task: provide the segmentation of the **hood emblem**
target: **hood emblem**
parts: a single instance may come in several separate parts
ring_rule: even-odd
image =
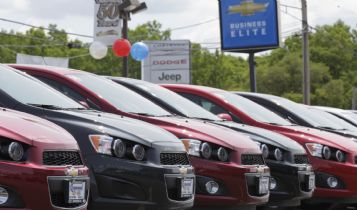
[[[67,176],[71,176],[74,177],[79,175],[79,170],[75,168],[72,166],[68,168],[67,167],[66,174]]]
[[[188,169],[184,167],[180,167],[182,168],[179,168],[180,174],[184,176],[186,176],[188,173]]]

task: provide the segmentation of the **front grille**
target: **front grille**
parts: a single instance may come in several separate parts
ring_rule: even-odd
[[[43,154],[43,164],[47,166],[56,166],[79,165],[83,165],[83,163],[79,152],[77,151],[45,151]]]
[[[188,160],[188,155],[185,153],[161,153],[160,156],[160,163],[163,165],[190,165],[189,158]]]
[[[190,165],[190,160],[189,162],[188,157],[186,153],[161,153],[160,156],[160,163],[163,165],[171,165],[169,166],[176,165]]]
[[[309,162],[308,156],[306,155],[296,155],[295,154],[294,159],[295,164],[308,164]]]
[[[242,165],[265,165],[265,163],[262,155],[251,155],[247,154],[249,155],[242,155],[241,158]]]
[[[65,195],[64,197],[63,193],[52,193],[51,196],[51,200],[53,205],[57,207],[66,208],[74,208],[85,205],[85,203],[80,203],[70,204],[66,202],[65,201]]]

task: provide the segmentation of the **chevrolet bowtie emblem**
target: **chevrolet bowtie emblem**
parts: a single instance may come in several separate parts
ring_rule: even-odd
[[[80,175],[79,174],[79,170],[73,167],[71,167],[67,169],[66,174],[68,176],[72,176],[72,177]]]
[[[260,12],[265,12],[269,5],[269,3],[254,3],[254,0],[243,0],[240,5],[237,5],[229,6],[228,10],[228,14],[241,14],[241,16],[253,16],[255,13]]]
[[[188,172],[188,169],[183,167],[179,169],[181,175],[186,176]]]

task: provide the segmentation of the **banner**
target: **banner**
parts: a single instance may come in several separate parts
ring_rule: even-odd
[[[220,16],[221,34],[222,50],[225,51],[235,52],[260,51],[267,50],[279,47],[281,42],[280,21],[280,13],[278,0],[219,0],[220,8]]]
[[[95,0],[95,7],[94,30],[94,41],[98,41],[103,43],[109,46],[113,44],[115,40],[121,38],[122,34],[119,6],[122,2],[122,0]]]
[[[191,84],[191,74],[190,67],[191,69],[190,50],[190,41],[186,40],[170,40],[168,41],[145,41],[149,48],[149,55],[142,63],[142,80],[158,84]]]
[[[53,66],[67,68],[69,67],[69,59],[67,58],[63,58],[47,57],[35,56],[23,54],[17,54],[17,59],[16,63],[19,64],[23,64],[42,65]]]

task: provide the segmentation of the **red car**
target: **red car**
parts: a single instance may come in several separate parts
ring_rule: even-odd
[[[87,201],[89,193],[89,186],[88,169],[83,165],[78,145],[74,138],[63,129],[55,125],[48,121],[23,113],[1,108],[0,115],[0,209],[33,210],[50,210],[69,209],[83,210],[87,209]]]
[[[266,165],[258,145],[244,135],[226,128],[199,121],[174,116],[165,110],[131,90],[112,81],[87,72],[81,71],[41,66],[11,65],[12,67],[24,71],[50,85],[75,100],[92,108],[142,120],[161,127],[172,133],[183,141],[191,157],[191,161],[196,173],[196,192],[195,207],[214,206],[228,207],[235,206],[246,206],[255,208],[256,205],[266,203],[269,198],[269,188],[270,170]]]
[[[324,131],[294,125],[272,112],[257,104],[247,99],[232,93],[223,90],[199,86],[179,85],[162,85],[165,87],[187,98],[217,115],[218,114],[226,113],[230,115],[234,121],[251,125],[271,130],[289,137],[302,145],[308,152],[310,161],[314,168],[316,175],[316,189],[313,199],[309,200],[310,203],[323,203],[327,204],[336,203],[342,203],[357,204],[357,181],[356,177],[357,171],[357,144],[350,140],[341,136]]]

